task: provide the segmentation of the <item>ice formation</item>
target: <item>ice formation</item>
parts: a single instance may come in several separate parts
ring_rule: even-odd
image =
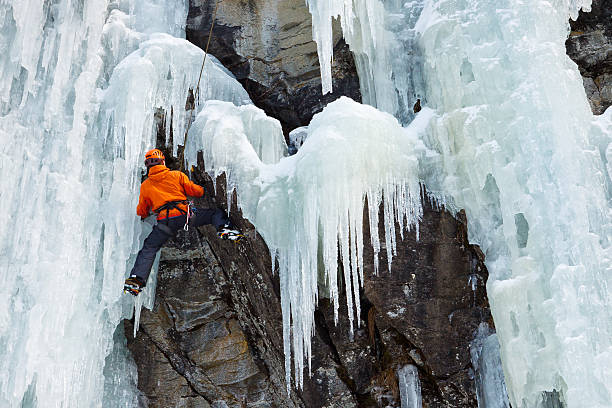
[[[287,152],[280,125],[253,106],[236,107],[228,103],[210,102],[205,105],[191,128],[187,146],[187,160],[194,164],[197,151],[202,150],[206,169],[214,177],[222,172],[227,174],[228,198],[234,188],[244,215],[254,224],[267,243],[273,258],[278,260],[280,271],[287,381],[289,388],[291,368],[290,350],[293,350],[295,382],[302,385],[305,358],[310,362],[310,338],[314,329],[314,312],[318,295],[319,269],[330,293],[336,318],[338,313],[338,261],[342,264],[350,323],[352,328],[355,315],[359,315],[358,290],[363,278],[363,210],[366,200],[376,268],[380,249],[378,226],[378,212],[384,196],[384,233],[389,264],[395,252],[395,222],[399,223],[401,232],[418,224],[422,213],[416,153],[420,147],[417,135],[426,125],[431,112],[427,110],[409,128],[403,129],[393,116],[341,97],[315,116],[305,131],[308,135],[296,155],[280,158]],[[267,158],[262,155],[264,150],[275,152]],[[265,149],[257,151],[252,147],[265,145]]]
[[[353,54],[359,78],[363,103],[369,104],[394,115],[404,124],[414,117],[412,108],[416,100],[424,97],[424,85],[422,79],[422,57],[416,44],[417,34],[415,27],[424,5],[424,0],[401,1],[395,0],[384,1],[379,0],[331,1],[307,0],[313,23],[313,38],[317,44],[322,80],[322,90],[324,94],[332,91],[332,81],[331,66],[333,46],[332,40],[333,36],[332,23],[334,18],[339,17],[344,37]]]
[[[499,337],[510,399],[514,407],[542,407],[553,391],[567,407],[612,407],[612,389],[608,379],[612,377],[612,320],[610,304],[610,215],[609,200],[610,112],[594,121],[588,105],[578,69],[566,56],[564,43],[568,33],[568,16],[575,18],[580,7],[588,9],[590,0],[527,2],[508,0],[502,2],[425,0],[404,3],[405,10],[416,10],[421,14],[414,26],[414,49],[404,51],[421,57],[418,68],[408,71],[413,84],[424,84],[425,100],[437,113],[424,141],[437,154],[420,161],[420,172],[429,189],[453,197],[454,208],[466,208],[471,239],[485,250],[490,277],[488,291]],[[363,13],[378,22],[361,43],[375,43],[382,34],[388,34],[401,16],[377,12],[382,8],[378,2],[309,1],[315,32],[328,33],[332,16],[341,15],[343,32],[352,48],[356,29],[364,36]],[[381,71],[380,60],[372,60],[367,68],[376,77],[399,72],[396,66]],[[391,93],[369,88],[362,83],[363,100],[380,106],[375,95]],[[328,34],[318,39],[322,60],[330,59]],[[322,62],[322,77],[329,78],[330,72]],[[399,95],[404,91],[396,84],[392,84]]]
[[[422,408],[422,401],[420,381],[417,367],[413,365],[407,365],[400,368],[397,372],[401,403],[401,408]]]
[[[74,407],[79,406],[136,407],[135,371],[125,356],[124,344],[112,340],[118,323],[132,312],[133,299],[122,295],[122,283],[143,235],[135,213],[143,152],[154,143],[154,113],[159,107],[175,112],[174,142],[182,142],[182,119],[188,87],[193,86],[204,56],[202,51],[175,36],[183,37],[187,6],[183,0],[108,1],[94,0],[85,2],[60,1],[52,2],[10,1],[0,3],[0,49],[4,58],[0,59],[0,301],[0,406]],[[206,97],[242,103],[249,101],[245,90],[212,58],[208,58],[204,83]],[[104,372],[113,374],[105,381]]]
[[[499,343],[496,333],[492,333],[487,323],[481,323],[475,337],[470,346],[471,361],[474,372],[476,392],[479,407],[486,408],[510,408],[500,358]]]
[[[568,407],[603,407],[612,405],[611,389],[607,379],[611,376],[612,358],[610,296],[608,287],[610,263],[609,250],[610,218],[603,163],[597,148],[590,139],[592,117],[577,67],[565,54],[564,41],[567,35],[568,5],[539,2],[527,5],[511,2],[495,11],[477,3],[475,13],[452,7],[434,9],[440,15],[423,28],[421,44],[424,50],[428,101],[441,115],[432,126],[428,144],[439,152],[441,171],[426,177],[427,185],[451,193],[458,208],[465,208],[470,222],[470,239],[480,244],[487,257],[489,273],[488,293],[498,333],[511,403],[517,407],[538,407],[547,391],[558,390]],[[443,67],[463,67],[453,72]]]
[[[568,16],[589,5],[589,0],[520,1],[448,0],[378,1],[308,0],[321,62],[324,92],[331,90],[332,19],[339,15],[345,38],[355,54],[364,101],[398,118],[344,98],[331,104],[307,126],[299,152],[288,158],[279,124],[250,105],[245,91],[213,57],[208,59],[199,110],[206,99],[226,100],[205,104],[191,130],[187,157],[194,163],[196,150],[203,149],[207,171],[226,171],[230,188],[236,188],[240,206],[264,237],[280,267],[287,376],[291,373],[291,348],[297,384],[301,383],[305,357],[309,359],[314,307],[321,277],[338,309],[337,263],[342,262],[350,321],[359,313],[358,292],[363,265],[363,207],[367,197],[370,235],[378,238],[378,209],[384,198],[385,246],[391,263],[395,243],[394,224],[416,225],[421,214],[419,179],[432,191],[454,198],[450,204],[468,211],[470,238],[485,250],[490,277],[488,287],[511,404],[518,408],[542,407],[556,397],[567,407],[612,407],[612,316],[610,300],[610,211],[611,109],[595,120],[590,112],[578,70],[565,54]],[[120,342],[112,340],[118,323],[131,312],[132,301],[121,297],[122,282],[145,231],[134,215],[142,154],[154,141],[156,111],[167,113],[167,142],[181,143],[190,112],[185,111],[185,97],[199,70],[204,53],[181,39],[188,6],[184,0],[109,0],[38,2],[13,0],[0,3],[0,140],[0,406],[135,406],[134,372]],[[478,361],[496,350],[488,335]],[[418,97],[428,107],[415,116],[410,110]],[[500,385],[493,380],[483,395]],[[378,239],[372,238],[375,252],[380,250]]]

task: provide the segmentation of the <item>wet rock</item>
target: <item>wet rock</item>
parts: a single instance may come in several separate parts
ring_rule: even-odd
[[[424,406],[437,407],[477,407],[470,361],[470,343],[481,322],[492,322],[484,285],[488,276],[481,251],[467,242],[466,223],[463,212],[456,219],[447,212],[427,206],[421,223],[419,240],[414,233],[405,235],[404,240],[398,239],[398,248],[390,272],[385,268],[374,274],[371,248],[364,248],[364,288],[361,293],[361,308],[360,325],[351,337],[345,304],[341,304],[338,324],[334,324],[332,306],[323,300],[319,307],[324,321],[317,320],[317,333],[323,330],[327,332],[344,370],[347,378],[360,402],[360,407],[400,406],[396,374],[398,369],[407,364],[418,366]],[[379,264],[386,266],[384,253]],[[370,242],[367,235],[363,242]]]
[[[166,357],[147,336],[142,333],[130,342],[130,348],[133,354],[139,357],[138,368],[139,380],[138,387],[147,397],[149,407],[169,407],[210,408],[210,405],[206,399],[194,392],[185,378],[179,375]],[[126,331],[132,331],[133,327],[131,322],[125,321]]]
[[[602,114],[612,103],[612,5],[609,1],[601,0],[593,0],[590,13],[581,11],[576,21],[570,20],[571,31],[566,43],[567,53],[578,65],[584,81],[585,89],[591,105],[592,111],[596,114]]]

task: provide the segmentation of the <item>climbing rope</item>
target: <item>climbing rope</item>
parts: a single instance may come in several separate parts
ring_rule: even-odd
[[[189,120],[185,132],[183,149],[180,156],[180,170],[184,172],[185,168],[184,153],[187,143],[188,133],[193,121],[193,115],[197,102],[199,99],[200,84],[206,61],[216,19],[216,16],[219,4],[221,0],[217,0],[215,3],[215,7],[213,13],[212,20],[203,60],[196,87],[195,88],[195,94],[191,88],[187,97],[187,102],[190,107]]]
[[[215,8],[213,12],[213,15],[210,29],[204,56],[203,61],[200,72],[195,92],[195,100],[197,101],[199,94],[199,90],[202,74],[205,66],[206,58],[208,54],[208,51],[212,36],[213,30],[215,23],[216,19],[216,15],[220,1],[221,0],[217,0],[215,4]]]

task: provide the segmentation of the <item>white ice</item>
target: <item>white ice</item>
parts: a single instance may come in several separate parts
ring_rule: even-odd
[[[174,143],[182,142],[187,88],[194,85],[205,53],[185,41],[168,35],[184,36],[187,2],[166,0],[65,2],[3,1],[0,6],[0,167],[0,406],[74,407],[81,406],[136,407],[135,370],[125,358],[125,345],[112,339],[120,320],[130,315],[134,300],[122,294],[123,282],[145,232],[135,214],[144,151],[154,145],[154,111],[160,107],[174,112]],[[203,81],[205,98],[225,99],[238,103],[248,103],[248,96],[235,79],[212,58],[208,58]],[[105,381],[104,372],[113,374],[112,381]],[[154,278],[147,290],[154,288]]]
[[[344,37],[353,54],[359,78],[363,102],[394,115],[404,124],[414,117],[412,108],[418,99],[424,99],[424,85],[422,81],[422,56],[419,48],[415,46],[417,33],[415,26],[422,10],[424,0],[401,1],[397,0],[359,0],[351,1],[335,0],[329,1],[307,0],[313,23],[313,38],[317,44],[321,72],[323,93],[333,92],[331,66],[333,46],[332,21],[339,17]]]
[[[566,55],[564,43],[569,31],[568,17],[576,18],[579,8],[589,9],[590,0],[521,1],[425,0],[405,3],[401,6],[421,14],[403,53],[420,56],[415,67],[405,67],[402,75],[395,64],[384,68],[376,58],[358,72],[374,72],[374,77],[407,75],[415,90],[423,83],[423,99],[437,112],[424,141],[434,153],[421,157],[419,170],[429,190],[452,197],[451,207],[467,209],[471,241],[480,245],[486,255],[489,272],[488,292],[501,346],[502,359],[512,407],[540,407],[555,389],[566,407],[612,407],[612,316],[610,300],[610,209],[609,204],[610,112],[595,120],[591,114],[578,69]],[[340,15],[345,37],[353,49],[352,37],[364,44],[377,42],[381,34],[402,32],[406,15],[381,14],[379,2],[309,1],[314,32],[321,33],[319,48],[322,60],[330,59],[328,27],[332,16]],[[361,77],[364,101],[375,101],[380,94],[403,93],[401,85],[379,82],[384,89],[365,87]],[[360,14],[365,13],[378,29],[367,34]],[[329,69],[322,63],[323,83],[329,83]],[[393,2],[384,2],[387,10],[398,6]],[[409,112],[398,112],[398,118],[409,117]],[[385,47],[365,47],[382,53]]]
[[[276,120],[265,117],[262,111],[252,106],[236,107],[228,103],[210,102],[205,105],[190,131],[186,157],[190,163],[195,163],[197,151],[202,150],[206,169],[214,177],[222,172],[227,174],[228,197],[235,188],[242,213],[255,225],[279,264],[286,362],[287,388],[290,383],[292,349],[296,385],[302,385],[305,358],[310,362],[311,351],[310,338],[314,329],[314,310],[317,302],[319,279],[329,291],[337,319],[338,313],[338,261],[342,264],[351,329],[355,315],[359,315],[358,289],[363,280],[363,211],[366,200],[376,268],[381,247],[378,230],[379,208],[385,197],[383,210],[385,246],[390,265],[396,246],[395,222],[399,223],[402,231],[417,226],[422,214],[416,150],[422,149],[417,136],[428,122],[432,112],[426,109],[410,128],[404,129],[391,115],[341,97],[316,115],[305,130],[307,137],[296,155],[280,158],[287,152],[280,125]],[[275,153],[266,159],[262,153],[265,149]],[[253,149],[258,146],[265,146],[263,150]]]
[[[401,408],[422,408],[422,401],[420,381],[417,367],[413,365],[406,365],[397,370],[398,381],[401,403]]]
[[[493,3],[484,0],[342,1],[308,0],[322,65],[324,92],[331,90],[331,19],[340,14],[344,34],[355,55],[365,101],[395,115],[403,124],[415,117],[410,110],[417,96],[428,106],[405,129],[390,115],[345,99],[332,103],[308,125],[306,140],[295,155],[288,158],[279,124],[253,107],[236,107],[249,102],[243,88],[212,58],[208,58],[198,116],[189,136],[187,155],[193,163],[195,151],[204,148],[207,170],[215,174],[224,169],[246,216],[257,226],[280,265],[287,374],[291,373],[291,348],[297,384],[301,384],[305,355],[308,359],[319,278],[324,281],[338,311],[337,263],[342,262],[350,321],[359,310],[356,299],[363,269],[363,206],[367,197],[375,255],[382,247],[378,240],[378,209],[384,195],[384,246],[390,263],[395,247],[394,222],[406,228],[417,225],[421,214],[419,180],[424,180],[430,190],[453,198],[449,205],[467,210],[471,240],[485,250],[490,277],[488,291],[497,328],[510,399],[514,407],[539,407],[554,388],[567,407],[612,407],[612,318],[610,310],[610,210],[611,110],[596,120],[590,112],[577,68],[564,53],[568,17],[590,1],[505,0]],[[0,406],[135,406],[134,374],[113,336],[118,323],[131,312],[132,301],[121,297],[122,282],[145,233],[134,214],[143,152],[154,144],[156,109],[172,114],[173,146],[181,143],[190,113],[184,110],[187,90],[195,81],[204,53],[180,38],[188,6],[181,0],[49,2],[15,1],[0,4],[0,152]],[[104,389],[105,358],[110,355],[106,372],[125,372],[114,390]],[[151,300],[154,278],[148,289]]]
[[[439,113],[426,143],[440,153],[439,171],[425,176],[428,187],[453,195],[457,208],[465,208],[470,222],[470,239],[480,245],[486,255],[490,277],[487,287],[499,339],[510,399],[514,407],[536,407],[542,404],[544,393],[558,390],[568,407],[604,407],[612,405],[610,379],[612,363],[609,256],[610,216],[606,187],[606,171],[598,146],[592,143],[592,117],[577,67],[565,54],[568,18],[567,5],[538,2],[528,5],[510,1],[491,9],[482,4],[467,8],[460,4],[431,7],[439,17],[424,24],[421,42],[424,51],[428,101]]]
[[[509,408],[510,406],[508,399],[503,370],[500,358],[499,343],[496,333],[492,333],[487,323],[482,322],[479,326],[475,337],[470,346],[471,361],[474,372],[474,379],[478,404],[479,408]]]

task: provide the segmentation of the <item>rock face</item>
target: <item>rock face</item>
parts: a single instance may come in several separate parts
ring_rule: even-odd
[[[469,347],[479,324],[491,320],[484,286],[487,276],[480,251],[467,243],[465,220],[453,218],[449,213],[426,207],[418,242],[413,232],[400,241],[391,272],[383,270],[375,277],[372,262],[367,263],[361,299],[360,327],[350,335],[345,305],[341,305],[339,322],[335,326],[330,302],[323,298],[316,313],[316,332],[313,338],[312,378],[306,374],[303,391],[293,387],[289,395],[285,387],[281,315],[278,276],[274,274],[267,246],[254,229],[234,208],[232,220],[245,231],[248,238],[237,244],[219,240],[210,226],[178,235],[162,251],[155,308],[153,312],[143,310],[139,334],[135,339],[128,338],[128,345],[138,366],[139,388],[148,399],[150,407],[400,407],[397,371],[408,364],[417,366],[425,407],[477,407]],[[202,178],[195,180],[212,192],[212,181]],[[224,203],[224,191],[218,191],[217,202]],[[366,247],[365,260],[372,259],[372,249]],[[131,322],[126,322],[126,332],[131,334]],[[204,206],[213,204],[208,200],[198,204]],[[380,265],[387,265],[383,255]]]
[[[604,0],[593,0],[591,13],[580,12],[578,19],[570,22],[571,32],[566,44],[567,53],[578,65],[583,78],[586,92],[590,102],[593,113],[601,115],[612,103],[612,2]]]
[[[318,112],[328,103],[343,95],[360,102],[359,82],[352,55],[342,39],[339,27],[334,32],[333,93],[322,96],[321,83],[316,44],[312,40],[311,18],[304,0],[224,0],[219,2],[209,52],[217,57],[236,77],[243,85],[256,105],[265,110],[267,114],[280,120],[286,134],[294,128],[308,124],[314,113]],[[212,0],[190,0],[190,8],[187,23],[187,39],[205,50],[216,3]]]

